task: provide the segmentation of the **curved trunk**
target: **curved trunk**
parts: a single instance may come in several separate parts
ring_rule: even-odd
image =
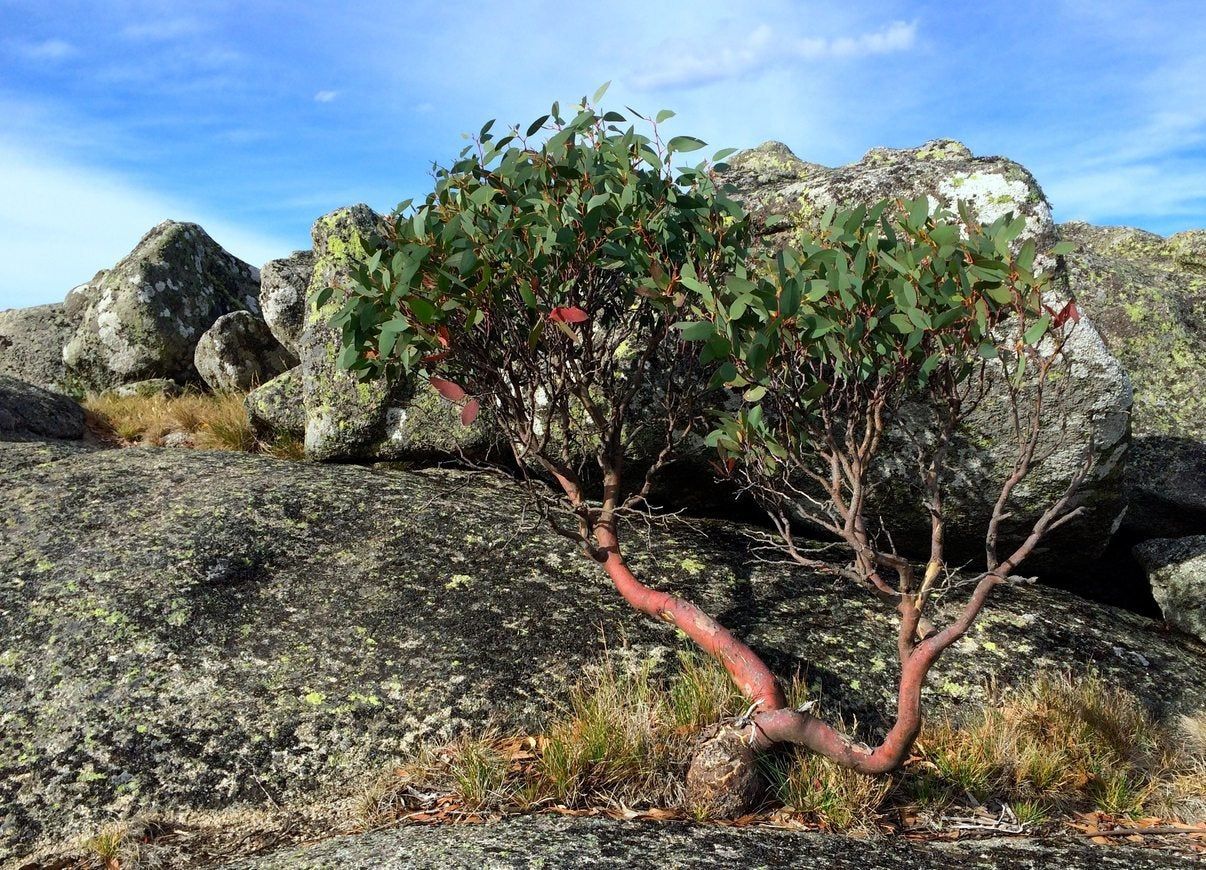
[[[618,591],[634,608],[677,627],[690,637],[699,647],[722,663],[743,694],[763,711],[779,710],[786,706],[786,699],[773,674],[757,654],[722,625],[691,602],[651,588],[638,581],[623,560],[614,531],[601,524],[595,531],[596,542],[605,556],[602,565]]]

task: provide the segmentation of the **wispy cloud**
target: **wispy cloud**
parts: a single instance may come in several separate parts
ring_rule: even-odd
[[[916,24],[897,21],[878,31],[834,38],[792,36],[764,23],[743,39],[732,42],[719,35],[705,41],[670,40],[650,53],[658,60],[629,77],[629,83],[638,90],[651,90],[667,88],[694,88],[725,80],[756,76],[769,70],[799,62],[846,59],[904,51],[913,47],[916,37]]]
[[[41,61],[59,61],[77,54],[77,48],[71,43],[62,39],[49,39],[44,41],[32,42],[19,42],[14,45],[16,53],[30,60]]]
[[[332,90],[321,90],[314,94],[314,101],[321,103],[330,103],[337,99],[339,92]]]

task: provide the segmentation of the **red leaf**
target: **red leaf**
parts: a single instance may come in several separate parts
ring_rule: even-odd
[[[1080,318],[1080,314],[1074,299],[1069,301],[1060,312],[1054,316],[1053,321],[1054,326],[1060,327],[1070,319],[1074,322],[1079,322]]]
[[[467,427],[472,424],[479,414],[480,408],[479,400],[473,398],[463,406],[461,414],[461,425]]]
[[[549,313],[549,319],[554,322],[573,323],[581,323],[589,319],[589,315],[583,310],[577,307],[556,307]]]
[[[437,327],[436,333],[438,341],[440,345],[446,348],[449,347],[449,332],[446,326],[441,325]]]
[[[449,354],[448,350],[444,352],[429,354],[422,357],[421,362],[425,364],[439,362],[447,358]]]
[[[466,396],[465,391],[458,385],[443,378],[435,377],[430,377],[429,382],[434,389],[445,399],[452,402],[461,402]]]

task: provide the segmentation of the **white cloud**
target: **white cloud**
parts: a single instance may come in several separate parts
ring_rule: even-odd
[[[329,103],[334,101],[340,94],[336,91],[330,90],[320,90],[314,96],[314,101],[321,103]]]
[[[665,43],[651,53],[657,60],[647,68],[629,77],[629,83],[640,91],[664,88],[693,88],[724,80],[757,75],[772,69],[803,61],[847,59],[905,51],[915,45],[916,23],[895,22],[880,30],[851,37],[795,37],[765,24],[759,26],[743,39],[727,42],[720,34],[706,40],[678,40]]]
[[[59,61],[75,55],[77,51],[76,47],[71,43],[61,39],[51,39],[40,42],[18,43],[15,47],[17,52],[28,59],[39,61]]]
[[[82,166],[56,162],[0,142],[0,241],[0,309],[60,301],[70,288],[90,278],[99,269],[109,267],[131,250],[147,229],[168,218],[199,223],[221,246],[257,267],[271,258],[287,255],[302,239],[280,239],[203,213],[188,204],[145,191],[121,177]]]

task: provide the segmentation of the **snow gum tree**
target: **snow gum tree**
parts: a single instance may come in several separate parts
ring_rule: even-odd
[[[399,205],[375,251],[359,266],[348,301],[336,317],[344,338],[341,364],[368,379],[386,375],[424,380],[461,409],[466,425],[487,409],[552,527],[603,568],[620,594],[636,609],[673,625],[722,663],[752,707],[725,745],[743,747],[733,764],[751,769],[752,751],[799,743],[865,774],[892,771],[904,761],[921,725],[921,686],[935,659],[971,626],[993,587],[1005,581],[1045,534],[1070,518],[1088,460],[1020,544],[1000,549],[1012,492],[1043,457],[1039,444],[1051,378],[1076,311],[1073,305],[1048,308],[1046,277],[1034,269],[1034,245],[1012,246],[1024,223],[1005,219],[987,227],[930,213],[926,202],[892,203],[827,216],[819,236],[771,259],[751,260],[749,216],[719,189],[713,172],[729,151],[694,165],[674,165],[705,144],[690,136],[661,137],[667,110],[651,118],[595,110],[601,92],[563,116],[558,104],[530,125],[495,137],[488,122],[452,165],[435,171],[435,188],[422,202]],[[620,549],[624,514],[645,510],[653,480],[701,418],[701,397],[723,387],[742,394],[741,409],[720,416],[708,440],[720,453],[719,465],[768,509],[783,553],[814,570],[837,570],[885,599],[899,610],[900,685],[896,722],[880,746],[867,748],[804,709],[791,709],[775,676],[756,652],[695,604],[647,585],[631,572]],[[986,562],[960,614],[943,627],[926,616],[934,596],[952,577],[944,556],[944,493],[949,445],[992,380],[1002,381],[1012,400],[1012,418],[1001,423],[1017,439],[1017,459],[986,531]],[[907,400],[932,408],[935,424],[913,433],[932,529],[932,551],[922,565],[898,553],[867,510],[882,446]],[[802,519],[849,547],[850,566],[837,568],[807,552],[795,538]],[[722,792],[735,778],[730,758],[693,772]]]

